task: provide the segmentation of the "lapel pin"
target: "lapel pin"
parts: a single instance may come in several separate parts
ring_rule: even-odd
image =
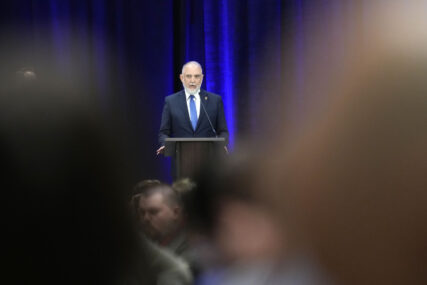
[[[208,99],[206,95],[205,98],[206,101]]]

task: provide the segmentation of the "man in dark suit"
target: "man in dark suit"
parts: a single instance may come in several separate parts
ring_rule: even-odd
[[[201,65],[197,62],[191,61],[184,64],[180,78],[185,89],[166,97],[162,115],[161,125],[159,132],[159,139],[160,147],[157,151],[158,155],[163,152],[165,139],[169,137],[224,137],[228,141],[228,132],[222,100],[220,96],[200,89],[203,79],[203,75]]]

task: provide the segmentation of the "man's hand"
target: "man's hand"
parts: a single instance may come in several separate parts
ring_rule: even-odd
[[[156,155],[163,154],[164,152],[165,146],[161,146],[158,150],[157,148]]]

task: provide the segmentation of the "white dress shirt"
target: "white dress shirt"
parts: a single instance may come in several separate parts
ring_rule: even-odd
[[[195,99],[194,97],[197,113],[197,118],[201,117],[200,116],[200,94],[199,96],[200,91],[200,89],[195,95],[194,93]],[[190,94],[185,91],[187,106],[188,111],[189,115],[190,119],[191,118],[190,107],[190,98],[191,94]]]

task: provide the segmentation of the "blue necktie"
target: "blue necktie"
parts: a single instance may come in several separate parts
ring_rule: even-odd
[[[190,95],[190,118],[193,128],[193,130],[195,130],[197,125],[198,118],[197,117],[197,111],[195,103],[195,97],[194,95]]]

